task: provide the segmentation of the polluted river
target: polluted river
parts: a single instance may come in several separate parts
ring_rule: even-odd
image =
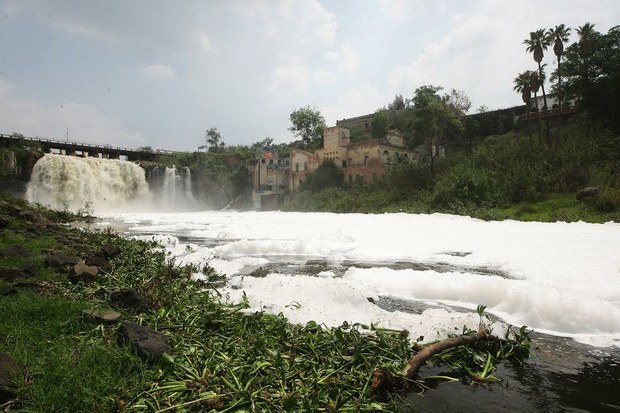
[[[247,300],[251,311],[282,313],[294,324],[313,320],[331,327],[347,322],[408,331],[412,339],[427,343],[461,332],[464,326],[476,330],[478,322],[477,305],[486,305],[498,334],[510,325],[532,328],[532,356],[522,365],[503,364],[495,374],[502,382],[473,386],[456,382],[439,384],[421,394],[409,394],[403,404],[403,412],[415,406],[415,411],[478,411],[482,412],[515,411],[620,412],[620,224],[548,223],[505,221],[483,221],[466,217],[441,214],[350,214],[216,211],[166,212],[153,197],[174,191],[173,204],[192,196],[181,176],[175,176],[157,191],[149,187],[140,168],[114,170],[108,179],[117,181],[115,194],[88,194],[76,186],[60,202],[76,204],[87,202],[94,204],[97,229],[112,228],[125,235],[160,242],[175,265],[194,265],[194,279],[204,277],[200,270],[207,264],[223,276],[215,288],[224,301]],[[55,176],[53,161],[37,170],[36,165],[29,189],[29,200],[53,204],[49,198],[60,193],[72,167],[63,165],[64,177]],[[121,168],[103,163],[81,167],[82,180],[102,180],[100,168]],[[426,366],[421,375],[446,373]],[[125,202],[121,197],[131,189],[134,200]]]

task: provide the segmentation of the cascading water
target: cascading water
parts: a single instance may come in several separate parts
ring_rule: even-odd
[[[117,211],[131,209],[136,209],[141,205],[148,205],[150,198],[150,193],[143,169],[131,162],[90,157],[86,158],[47,154],[35,164],[27,189],[26,198],[31,202],[36,202],[56,208],[73,210],[86,209],[97,211]]]
[[[157,197],[160,207],[169,210],[185,210],[190,209],[195,206],[195,201],[192,193],[191,178],[191,173],[189,167],[178,168],[174,165],[171,167],[166,167],[164,171],[158,168],[153,169],[149,182]]]

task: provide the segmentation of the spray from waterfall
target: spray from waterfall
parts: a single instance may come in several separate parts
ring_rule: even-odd
[[[131,162],[90,157],[86,158],[50,154],[46,154],[34,166],[30,181],[27,187],[26,198],[31,202],[36,202],[60,209],[98,211],[117,211],[134,209],[141,205],[149,205],[151,197],[143,169]]]

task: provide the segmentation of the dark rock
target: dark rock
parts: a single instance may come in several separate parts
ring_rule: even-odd
[[[36,228],[41,229],[46,228],[55,224],[40,213],[32,211],[22,211],[18,213],[22,217],[28,222],[32,224]]]
[[[33,262],[29,261],[22,264],[17,268],[26,274],[26,275],[30,276],[34,276],[37,270],[37,265]]]
[[[0,268],[0,279],[7,281],[11,281],[22,278],[26,278],[28,275],[23,271],[17,268]]]
[[[83,262],[79,262],[73,266],[69,275],[69,280],[73,283],[83,282],[88,283],[95,281],[97,278],[98,272],[98,268],[95,266],[88,266]]]
[[[86,263],[89,265],[93,266],[97,266],[100,270],[107,273],[111,271],[112,270],[112,266],[102,253],[97,253],[86,259]]]
[[[120,320],[122,316],[121,314],[115,311],[111,310],[91,309],[82,311],[82,316],[87,319],[91,319],[98,323],[111,324],[116,322]]]
[[[145,311],[149,311],[149,306],[141,294],[131,287],[130,289],[121,290],[117,292],[111,293],[111,301],[116,305],[121,308],[130,310]]]
[[[111,244],[107,244],[102,247],[100,252],[105,258],[109,260],[109,259],[117,257],[121,252],[120,248],[116,246]]]
[[[21,257],[28,256],[30,255],[30,251],[26,248],[20,244],[15,244],[8,247],[1,251],[0,252],[0,258],[9,257]]]
[[[4,286],[0,291],[0,296],[5,296],[14,295],[18,293],[21,289],[42,290],[43,286],[40,284],[32,282],[17,282],[12,284]]]
[[[59,251],[52,251],[45,257],[45,263],[49,266],[57,268],[64,268],[76,264],[80,261],[77,257],[69,255]]]
[[[171,353],[171,349],[167,342],[167,337],[162,333],[145,326],[143,326],[131,321],[124,321],[121,326],[119,341],[120,344],[128,343],[136,350],[137,354],[141,357],[152,359],[158,359],[162,357],[164,353]]]
[[[577,193],[576,198],[579,201],[596,196],[600,191],[598,187],[587,187],[582,189]]]
[[[0,404],[4,403],[16,397],[18,390],[20,384],[25,382],[25,369],[23,365],[9,355],[5,353],[0,352]]]
[[[11,222],[11,218],[8,216],[1,214],[0,215],[0,228],[6,228],[9,224]]]

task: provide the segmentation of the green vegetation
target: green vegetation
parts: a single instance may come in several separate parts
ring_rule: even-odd
[[[514,88],[528,105],[526,113],[531,109],[531,95],[542,91],[544,106],[539,108],[537,98],[533,102],[541,114],[537,119],[515,121],[511,118],[481,108],[476,115],[463,117],[471,105],[464,93],[454,90],[449,94],[439,94],[441,87],[430,85],[419,87],[410,100],[397,95],[393,102],[375,114],[381,131],[397,128],[403,133],[410,148],[418,148],[422,158],[417,165],[400,164],[389,170],[382,181],[367,186],[330,188],[322,192],[301,191],[292,195],[284,208],[289,210],[378,213],[399,211],[417,213],[443,212],[468,215],[485,219],[509,219],[552,221],[571,221],[582,220],[590,222],[620,221],[620,126],[617,106],[620,101],[620,26],[612,27],[607,34],[599,33],[588,23],[576,30],[580,40],[564,49],[570,29],[562,24],[548,30],[536,30],[524,41],[528,53],[532,53],[537,69],[523,71],[514,79]],[[544,53],[552,45],[558,65],[551,76],[551,89],[562,103],[556,116],[549,116],[545,86]],[[578,190],[588,186],[600,188],[600,193],[579,202],[575,196]],[[563,113],[571,102],[577,102],[577,114],[572,107],[569,116]],[[441,158],[435,148],[446,147],[447,157]]]

